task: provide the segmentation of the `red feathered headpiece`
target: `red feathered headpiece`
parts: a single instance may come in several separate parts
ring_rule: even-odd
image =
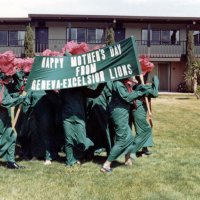
[[[27,73],[31,71],[34,60],[34,58],[25,58],[24,61],[23,70],[26,74]]]
[[[81,54],[85,53],[89,51],[89,47],[88,47],[87,43],[83,42],[79,44],[73,41],[69,41],[71,42],[67,42],[62,50],[63,54],[66,52],[67,52],[73,55]]]
[[[6,75],[7,76],[11,76],[16,73],[16,68],[13,62],[15,58],[15,56],[13,52],[11,51],[7,51],[1,54],[0,55],[0,71]]]
[[[34,61],[34,58],[23,58],[25,59],[19,58],[15,58],[13,62],[14,66],[16,66],[20,72],[20,70],[21,70],[25,72],[26,73],[30,72],[32,68],[32,65]]]
[[[47,49],[40,54],[43,56],[63,56],[63,53],[56,51],[52,51],[49,49]]]
[[[154,66],[154,64],[153,63],[149,61],[149,57],[144,55],[141,55],[139,58],[139,60],[141,67],[143,75],[145,75],[147,73],[151,72],[153,70]]]

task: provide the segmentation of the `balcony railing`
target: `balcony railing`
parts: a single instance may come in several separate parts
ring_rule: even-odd
[[[147,55],[152,58],[180,58],[185,55],[186,55],[186,41],[181,41],[177,44],[152,44],[148,47],[144,41],[138,40],[136,40],[137,50],[139,55],[143,55],[141,54]],[[38,54],[42,52],[46,49],[49,49],[53,51],[57,51],[61,52],[63,47],[68,42],[64,39],[48,39],[50,40],[42,41],[36,41],[35,39],[34,45],[34,49],[37,55]],[[15,46],[0,46],[0,53],[10,50],[14,52],[17,57],[22,57],[24,54],[24,50],[23,41],[18,41]],[[100,47],[104,47],[106,43],[90,43],[89,46],[91,49],[97,46]],[[196,57],[200,57],[200,46],[195,46],[194,51]]]
[[[152,58],[180,58],[184,55],[186,54],[186,41],[181,41],[177,44],[151,44],[149,47],[145,44],[144,46],[144,42],[139,40],[136,41],[136,42],[138,50],[138,54],[140,55],[142,54],[147,55]],[[200,54],[200,51],[199,52]]]
[[[46,49],[51,49],[49,50],[57,51],[61,52],[62,50],[62,49],[67,42],[65,39],[50,39],[46,41],[36,40],[35,43],[35,52],[38,53],[42,52]],[[99,43],[99,41],[94,42],[96,43],[90,43],[88,44],[90,49],[92,49],[96,47],[100,47],[98,48],[105,46],[105,43]]]
[[[24,40],[12,40],[9,44],[5,45],[0,45],[0,53],[2,53],[6,51],[13,51],[16,56],[17,57],[21,57],[24,53]]]

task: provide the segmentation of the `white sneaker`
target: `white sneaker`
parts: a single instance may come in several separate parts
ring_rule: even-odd
[[[50,165],[51,163],[51,161],[50,160],[46,160],[44,163],[44,165]]]

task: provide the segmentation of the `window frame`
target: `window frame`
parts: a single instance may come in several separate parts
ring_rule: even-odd
[[[75,32],[76,36],[74,37],[73,38],[71,34],[71,40],[72,40],[78,43],[83,42],[85,42],[89,44],[100,44],[105,43],[105,28],[91,27],[74,27],[70,28],[75,30],[76,30],[76,34]],[[79,41],[78,38],[77,31],[79,29],[84,29],[85,31],[85,40],[83,41]],[[95,30],[95,39],[93,43],[89,38],[89,31],[91,30]],[[103,39],[98,39],[98,30],[102,30],[103,32]],[[67,26],[66,31],[66,40],[69,41],[69,31],[70,27],[69,29]]]
[[[156,29],[152,28],[154,29],[150,29],[150,45],[180,45],[180,29],[160,29],[154,28]],[[141,44],[143,45],[147,45],[148,43],[148,29],[144,29],[146,28],[142,29],[141,30]],[[153,35],[153,31],[159,31],[159,39],[157,40],[152,40]],[[168,40],[164,40],[163,37],[163,33],[168,31],[169,33],[169,38]],[[172,36],[171,32],[175,32],[173,31],[179,32],[174,34],[178,34],[178,36],[175,35],[175,40],[173,44],[171,37]],[[200,35],[199,37],[199,43],[200,41]]]
[[[200,46],[200,30],[197,30],[193,31],[194,45],[196,46]],[[194,32],[198,32],[196,33],[198,34],[194,35]],[[197,35],[196,39],[197,38],[197,41],[194,40],[196,40],[195,37],[196,35]]]
[[[6,33],[6,43],[5,44],[1,44],[1,42],[0,42],[0,45],[1,47],[5,47],[8,46],[9,42],[8,42],[8,31],[7,30],[0,30],[0,32],[5,32]],[[3,39],[2,41],[4,41]],[[1,40],[0,40],[1,41]]]
[[[0,43],[0,47],[10,47],[8,46],[15,47],[20,47],[24,45],[25,34],[25,30],[0,30],[0,31],[4,32],[2,31],[6,32],[6,36],[7,38],[6,43],[5,45],[1,44]],[[16,32],[17,34],[17,39],[12,40],[11,38],[11,34],[13,33]],[[20,37],[20,32],[24,32],[23,35],[24,35],[22,40],[21,38],[20,40],[21,35]],[[14,43],[13,45],[13,41],[16,41],[15,45]]]
[[[150,32],[150,44],[153,45],[160,45],[161,43],[161,29],[151,29]],[[153,41],[153,32],[157,32],[159,36],[159,39],[154,39]]]

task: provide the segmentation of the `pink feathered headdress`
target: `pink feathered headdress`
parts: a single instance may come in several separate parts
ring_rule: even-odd
[[[16,68],[13,62],[15,58],[15,56],[13,52],[11,51],[7,51],[1,54],[0,55],[0,71],[6,75],[7,76],[11,76],[16,73]]]
[[[61,53],[57,51],[52,51],[49,49],[47,49],[40,54],[43,56],[63,56],[63,53]]]
[[[29,73],[31,71],[34,60],[34,58],[26,58],[25,57],[23,66],[23,70],[25,73]]]
[[[67,52],[73,55],[81,54],[85,53],[89,51],[89,47],[88,47],[87,43],[83,42],[79,44],[73,41],[69,41],[71,42],[67,42],[62,50],[63,54],[66,52]]]
[[[15,58],[13,62],[16,67],[17,67],[19,71],[21,70],[25,72],[26,73],[30,72],[32,68],[32,65],[34,61],[34,58],[23,58],[25,59],[19,58]]]
[[[154,64],[153,63],[149,61],[149,57],[144,55],[141,55],[139,58],[139,60],[141,67],[143,75],[145,75],[147,73],[151,72],[153,70],[154,66]]]

